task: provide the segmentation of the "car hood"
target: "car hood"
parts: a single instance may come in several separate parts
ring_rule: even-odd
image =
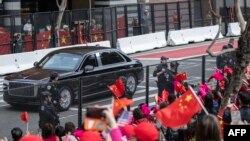
[[[23,79],[24,80],[46,80],[44,79],[48,80],[48,78],[52,72],[58,72],[60,77],[60,73],[61,74],[68,73],[67,71],[52,70],[46,69],[36,68],[32,68],[27,70],[26,70],[16,73],[10,75],[4,78],[7,80]]]

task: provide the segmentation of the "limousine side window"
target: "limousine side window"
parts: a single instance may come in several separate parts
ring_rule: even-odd
[[[101,59],[102,65],[106,65],[118,63],[125,62],[125,61],[118,53],[114,52],[102,52],[104,53],[100,53],[100,57]]]
[[[90,65],[94,67],[95,67],[99,66],[97,64],[96,56],[93,54],[91,55],[89,55],[85,60],[83,64],[83,67],[81,68],[83,68],[88,65]]]

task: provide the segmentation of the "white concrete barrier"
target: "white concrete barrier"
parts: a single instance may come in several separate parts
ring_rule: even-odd
[[[185,29],[181,30],[169,31],[168,38],[167,43],[168,41],[168,45],[174,46],[176,45],[180,45],[187,44],[191,42],[202,42],[202,41],[214,39],[218,31],[219,26],[217,25],[213,26],[201,27],[197,28]],[[220,31],[220,33],[219,38],[223,38],[223,37]]]
[[[211,39],[214,39],[218,31],[219,27],[218,25],[216,25],[212,26],[205,27],[203,28],[208,28],[209,31],[211,35]],[[221,38],[223,38],[223,36],[221,32],[219,34],[219,38],[218,36],[219,40]]]
[[[168,45],[174,46],[175,45],[189,44],[188,43],[188,42],[184,37],[182,30],[178,30],[176,31],[169,31],[167,41]]]
[[[226,35],[227,36],[240,36],[241,33],[240,32],[241,30],[238,22],[234,22],[236,23],[229,23],[228,26],[228,31]]]
[[[150,50],[156,48],[165,47],[167,44],[166,39],[165,32],[156,32],[158,33],[153,33],[136,36],[121,38],[120,37],[117,41],[117,47],[125,53],[128,54],[137,52],[141,51]]]
[[[4,55],[0,55],[0,75],[2,75],[16,72],[20,71],[33,67],[34,62],[39,61],[46,55],[52,51],[64,48],[77,47],[86,46],[86,44],[79,44],[77,45],[69,46],[52,48],[40,50],[36,50],[31,52],[20,53]],[[97,46],[95,45],[106,47],[111,47],[110,45],[110,41],[104,41],[100,42],[96,42],[87,44],[87,46]]]
[[[0,60],[4,60],[0,62],[0,75],[5,75],[3,74],[11,73],[27,69],[32,67],[34,62],[36,61],[36,57],[34,53],[32,52],[29,52],[25,53],[19,53],[8,55],[2,55],[0,56]]]
[[[102,41],[98,42],[94,42],[86,44],[83,45],[90,46],[96,46],[107,47],[111,47],[111,45],[110,41]]]

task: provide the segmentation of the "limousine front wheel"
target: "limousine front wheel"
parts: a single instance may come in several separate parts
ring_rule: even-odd
[[[63,88],[61,88],[60,93],[60,98],[61,96],[60,103],[59,105],[61,110],[68,110],[70,106],[72,103],[72,92],[69,88],[65,87]]]

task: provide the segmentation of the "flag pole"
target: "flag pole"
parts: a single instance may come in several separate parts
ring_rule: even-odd
[[[29,129],[29,123],[27,121],[26,126],[26,130],[28,133]]]
[[[200,104],[206,115],[208,115],[209,114],[207,110],[202,103],[199,98],[195,93],[192,87],[190,86],[188,86],[194,96],[197,100],[199,104]]]

